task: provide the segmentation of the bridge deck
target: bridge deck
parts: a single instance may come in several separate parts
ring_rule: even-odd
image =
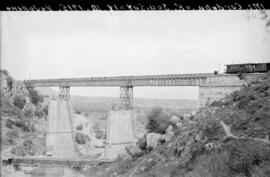
[[[60,87],[64,86],[77,87],[102,86],[159,86],[196,86],[203,85],[207,77],[216,76],[212,73],[200,73],[196,74],[181,74],[159,75],[154,75],[132,76],[125,76],[105,77],[101,77],[79,78],[72,78],[50,79],[26,80],[24,81],[25,85],[29,86],[40,87]]]

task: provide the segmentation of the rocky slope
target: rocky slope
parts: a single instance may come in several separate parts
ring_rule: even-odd
[[[27,89],[23,83],[12,78],[9,73],[5,70],[0,70],[1,76],[1,158],[7,158],[14,155],[19,156],[40,155],[44,154],[45,150],[45,137],[46,127],[47,105],[47,100],[40,96],[36,90],[32,89]]]
[[[170,140],[150,151],[146,150],[137,156],[123,158],[110,165],[97,168],[90,169],[84,174],[87,176],[117,176],[140,177],[172,177],[176,176],[187,177],[266,177],[270,176],[270,143],[269,139],[270,131],[270,74],[260,80],[250,83],[240,90],[233,93],[222,100],[214,102],[209,106],[200,110],[193,116],[188,117],[181,122],[181,126],[174,126],[175,136]]]

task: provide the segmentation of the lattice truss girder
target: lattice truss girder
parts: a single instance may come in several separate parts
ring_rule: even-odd
[[[125,87],[120,87],[120,108],[127,109],[132,109],[133,105],[133,87],[131,86],[123,86]]]
[[[66,87],[59,87],[59,97],[62,98],[70,98],[70,87],[68,86],[64,86]]]

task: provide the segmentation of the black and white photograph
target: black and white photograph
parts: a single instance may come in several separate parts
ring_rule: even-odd
[[[38,11],[22,11],[1,11],[1,53],[0,64],[1,86],[1,177],[270,177],[270,10],[123,10],[61,11],[42,12]]]

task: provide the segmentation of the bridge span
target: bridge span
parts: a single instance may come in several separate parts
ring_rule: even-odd
[[[225,89],[220,90],[227,93],[228,88],[234,88],[243,86],[244,81],[239,79],[236,74],[224,74],[202,73],[198,73],[196,74],[177,74],[155,75],[128,76],[101,77],[77,78],[70,78],[48,79],[26,80],[24,82],[27,87],[59,87],[59,96],[68,98],[70,95],[70,87],[120,87],[120,108],[128,109],[132,109],[133,105],[133,87],[142,86],[195,86],[199,87],[199,91],[204,92],[204,87],[208,87],[215,88],[220,87]],[[205,105],[205,101],[203,94],[199,94],[199,100],[201,101],[200,106]],[[207,96],[211,96],[211,94],[207,94]],[[219,93],[219,91],[214,93]]]
[[[24,82],[26,86],[43,87],[79,87],[102,86],[108,87],[113,86],[168,86],[196,86],[203,85],[207,77],[216,76],[212,73],[200,73],[198,74],[177,74],[157,75],[153,75],[131,76],[124,76],[104,77],[100,77],[78,78],[71,78],[49,79],[26,80]]]

